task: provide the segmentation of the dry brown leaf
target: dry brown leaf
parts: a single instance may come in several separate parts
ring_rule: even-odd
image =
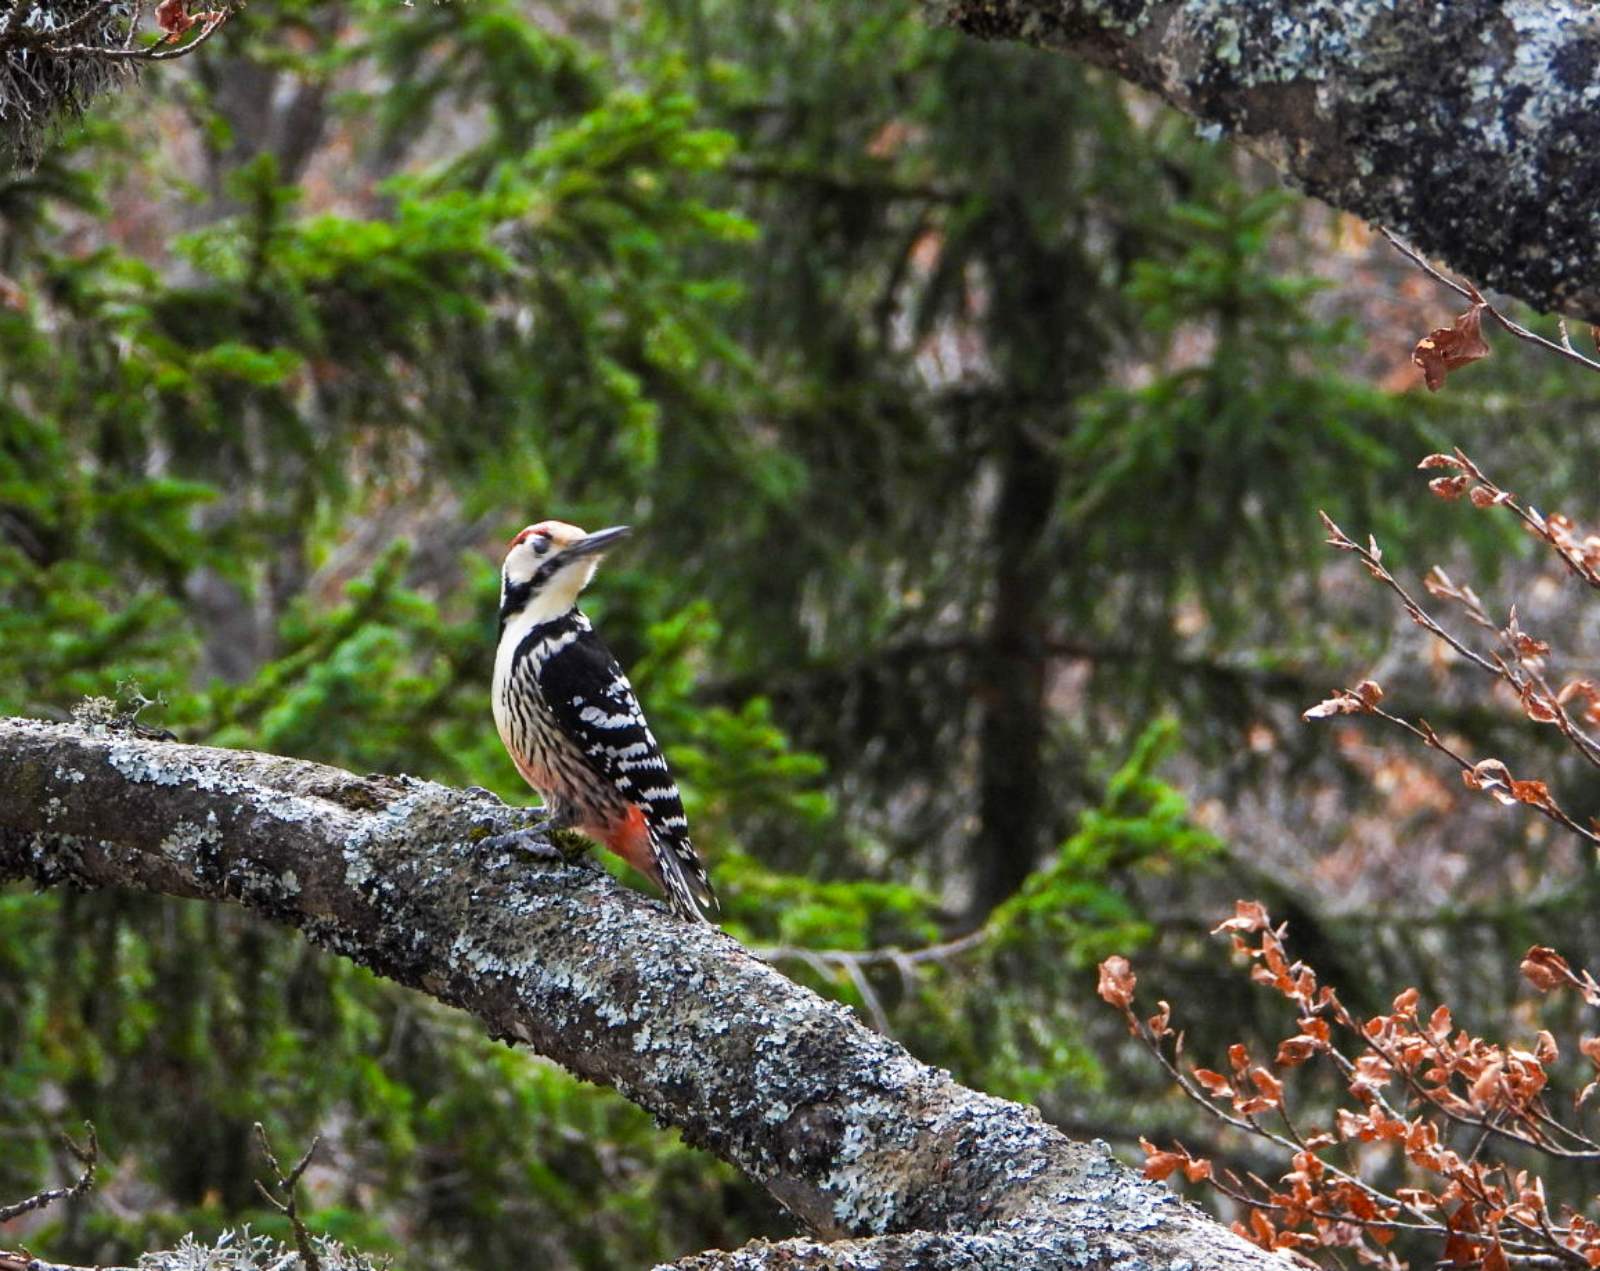
[[[1571,981],[1573,977],[1570,967],[1564,958],[1552,948],[1545,946],[1534,946],[1528,951],[1520,965],[1521,974],[1540,992],[1548,992]]]
[[[1113,955],[1102,962],[1099,967],[1098,995],[1107,1003],[1121,1010],[1127,1010],[1131,1004],[1136,985],[1136,978],[1127,959],[1119,955]]]
[[[1208,1094],[1215,1098],[1231,1098],[1234,1093],[1232,1084],[1225,1076],[1212,1070],[1195,1067],[1192,1071],[1194,1078]]]
[[[1267,929],[1270,925],[1270,918],[1262,902],[1251,900],[1235,900],[1235,917],[1225,920],[1212,930],[1211,934],[1215,935],[1225,932],[1240,932],[1251,933]]]
[[[1497,759],[1484,759],[1462,773],[1463,782],[1471,789],[1488,791],[1497,801],[1507,805],[1515,804],[1516,798],[1511,792],[1512,778],[1505,764]]]
[[[1185,1158],[1179,1153],[1157,1149],[1152,1143],[1141,1137],[1139,1142],[1146,1155],[1143,1170],[1145,1179],[1163,1180],[1185,1163]]]
[[[187,12],[187,0],[161,0],[154,10],[154,16],[161,30],[166,33],[166,39],[170,41],[188,31],[195,23],[196,19]]]
[[[1211,1179],[1213,1172],[1211,1161],[1201,1158],[1194,1158],[1185,1161],[1183,1167],[1186,1179],[1191,1183]]]
[[[1412,360],[1422,371],[1429,391],[1438,391],[1449,373],[1489,355],[1490,350],[1482,335],[1481,323],[1485,305],[1479,302],[1457,318],[1451,328],[1437,328],[1418,342],[1413,351]]]
[[[1543,808],[1553,808],[1555,805],[1545,782],[1536,780],[1518,780],[1511,783],[1511,791],[1514,798],[1520,802]]]
[[[1161,999],[1158,1003],[1158,1011],[1147,1019],[1146,1023],[1149,1030],[1155,1037],[1162,1038],[1171,1034],[1170,1020],[1171,1010],[1169,1002]]]
[[[1262,1097],[1273,1107],[1281,1107],[1283,1100],[1283,1087],[1281,1082],[1264,1068],[1258,1066],[1251,1069],[1249,1076]]]

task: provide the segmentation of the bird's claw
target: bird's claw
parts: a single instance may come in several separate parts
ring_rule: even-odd
[[[505,833],[490,836],[478,841],[477,849],[480,853],[502,851],[553,862],[565,862],[566,856],[550,839],[541,825],[533,827],[526,827]]]

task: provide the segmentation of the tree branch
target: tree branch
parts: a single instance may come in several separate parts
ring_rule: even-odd
[[[1040,1268],[1201,1260],[1208,1268],[1264,1269],[1280,1263],[1112,1160],[1104,1146],[1073,1143],[1031,1109],[971,1091],[857,1022],[848,1010],[799,987],[716,929],[674,920],[659,903],[620,885],[591,864],[525,858],[478,844],[526,819],[490,796],[403,777],[358,777],[338,769],[269,755],[186,746],[104,729],[0,719],[0,878],[28,878],[43,886],[115,887],[231,903],[302,930],[312,942],[477,1016],[496,1037],[523,1042],[585,1079],[608,1085],[765,1185],[821,1241],[894,1235],[900,1239],[832,1250],[808,1242],[697,1256],[683,1267],[771,1266],[770,1247],[792,1266],[908,1266],[909,1251],[938,1248],[938,1266],[974,1265],[1004,1249],[1007,1264]]]
[[[85,1122],[86,1144],[81,1147],[66,1135],[62,1136],[64,1146],[83,1168],[73,1184],[42,1190],[21,1201],[0,1207],[0,1223],[8,1222],[27,1213],[47,1206],[61,1200],[74,1199],[83,1195],[93,1186],[98,1162],[99,1148],[96,1132],[92,1123]]]
[[[1389,226],[1469,276],[1542,308],[1600,322],[1600,258],[1592,251],[1600,226],[1593,190],[1600,187],[1600,130],[1590,98],[1600,87],[1600,11],[1582,0],[1480,0],[1397,6],[1386,0],[923,0],[930,19],[979,37],[1013,39],[1084,58],[1156,92],[1176,107],[1236,136],[1310,193],[1376,224]]]

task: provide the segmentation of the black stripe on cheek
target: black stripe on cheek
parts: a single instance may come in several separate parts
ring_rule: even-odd
[[[531,577],[529,585],[536,591],[542,589],[550,580],[567,562],[559,553],[558,555],[540,565]]]
[[[527,606],[536,590],[533,579],[525,582],[510,584],[506,588],[499,612],[500,627],[502,632],[508,620]]]

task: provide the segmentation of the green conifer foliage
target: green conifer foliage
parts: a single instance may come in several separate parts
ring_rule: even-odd
[[[1250,876],[1251,861],[1198,826],[1181,775],[1217,762],[1240,787],[1278,778],[1236,756],[1242,727],[1315,701],[1327,647],[1372,649],[1373,638],[1334,629],[1319,596],[1316,509],[1427,545],[1434,522],[1398,496],[1420,452],[1505,432],[1509,397],[1559,391],[1571,434],[1556,475],[1579,481],[1592,448],[1581,394],[1509,364],[1473,368],[1490,390],[1458,407],[1382,391],[1356,372],[1355,334],[1295,257],[1326,247],[1323,224],[1166,113],[1068,60],[960,39],[883,4],[648,0],[604,21],[583,4],[296,2],[247,9],[200,55],[84,121],[32,174],[0,178],[0,710],[63,717],[86,695],[162,701],[140,717],[192,741],[292,753],[368,771],[412,772],[530,802],[487,717],[499,549],[510,533],[541,516],[638,527],[584,602],[629,669],[678,773],[736,934],[984,1088],[1125,1131],[1159,1086],[1108,1075],[1109,1032],[1089,992],[1097,959],[1138,946],[1237,1022],[1252,1010],[1203,972],[1194,896]],[[657,1130],[624,1102],[482,1037],[457,1018],[238,915],[134,898],[1,893],[0,919],[0,1201],[50,1172],[52,1131],[93,1118],[118,1205],[69,1205],[30,1241],[58,1260],[117,1262],[188,1230],[245,1221],[287,1235],[256,1198],[251,1123],[263,1120],[283,1152],[323,1132],[330,1160],[309,1182],[313,1226],[405,1263],[626,1267],[790,1229],[762,1192]],[[1319,966],[1337,965],[1338,941],[1301,897]]]

